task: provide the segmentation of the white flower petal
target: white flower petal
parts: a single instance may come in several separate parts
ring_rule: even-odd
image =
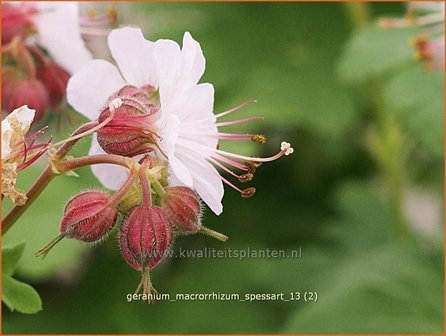
[[[6,120],[11,119],[9,118],[15,117],[20,124],[23,133],[27,133],[28,129],[29,130],[30,126],[34,119],[35,114],[35,110],[34,109],[30,109],[27,105],[25,105],[16,109],[8,115],[5,119]],[[3,120],[2,122],[2,128],[3,126]]]
[[[183,151],[177,155],[179,160],[181,160],[187,167],[193,178],[193,187],[202,199],[210,208],[215,214],[219,215],[223,211],[222,200],[224,193],[223,183],[217,170],[208,162],[206,160],[195,155],[193,159]]]
[[[91,166],[92,171],[102,185],[107,188],[113,190],[118,190],[126,180],[128,176],[128,169],[117,165],[111,164],[97,164]],[[89,155],[105,154],[105,153],[97,141],[96,133],[93,137]]]
[[[212,85],[208,83],[204,83],[195,86],[186,91],[187,100],[181,108],[175,109],[172,113],[176,113],[184,126],[178,126],[180,140],[185,139],[191,142],[195,142],[198,144],[202,144],[212,149],[216,148],[219,139],[211,134],[217,134],[218,130],[215,124],[216,118],[213,113],[214,93],[214,89]]]
[[[187,101],[184,101],[183,107],[182,105],[170,112],[178,115],[182,122],[198,120],[208,119],[213,122],[217,121],[213,113],[214,97],[214,86],[208,83],[205,83],[197,85],[193,86],[186,90]]]
[[[175,42],[170,40],[159,40],[155,42],[154,53],[159,81],[159,85],[161,104],[163,111],[168,111],[169,105],[177,93],[178,95],[179,82],[181,71],[181,53],[179,45]]]
[[[193,82],[193,84],[197,84],[203,74],[205,70],[205,60],[200,44],[195,40],[194,40],[189,32],[186,32],[183,37],[182,58],[182,77],[187,78]]]
[[[59,65],[72,74],[77,71],[93,58],[83,42],[80,31],[78,3],[74,2],[61,2],[50,1],[46,2],[33,2],[34,5],[38,7],[39,13],[33,17],[38,30],[37,39],[38,43],[45,48]]]
[[[34,118],[35,114],[35,110],[29,109],[27,104],[16,109],[12,112],[2,121],[1,126],[1,137],[2,147],[1,158],[2,160],[8,156],[11,152],[10,142],[13,135],[13,129],[11,123],[12,118],[16,119],[20,125],[22,135],[27,133]]]
[[[109,97],[121,88],[126,85],[117,68],[112,64],[103,60],[94,60],[89,63],[78,72],[71,77],[67,86],[67,100],[69,104],[73,106],[76,110],[92,120],[96,119],[105,105]]]
[[[158,87],[158,82],[154,56],[154,43],[145,39],[142,33],[141,29],[126,27],[120,29],[116,29],[111,32],[108,37],[108,44],[113,57],[126,81],[130,84],[139,87],[149,84]]]
[[[169,164],[176,178],[182,182],[185,185],[192,188],[194,187],[194,182],[192,178],[191,173],[189,170],[182,161],[178,159],[174,156],[170,156],[169,159]]]

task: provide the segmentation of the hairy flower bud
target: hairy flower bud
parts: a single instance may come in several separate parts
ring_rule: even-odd
[[[148,207],[144,204],[134,208],[122,224],[119,239],[121,252],[125,260],[135,269],[139,271],[154,268],[160,261],[171,242],[172,236],[171,228],[163,209],[158,206],[152,206]]]
[[[115,113],[112,120],[99,130],[97,131],[98,141],[100,145],[107,153],[128,156],[133,156],[149,152],[153,149],[154,138],[153,125],[159,116],[159,107],[155,105],[156,99],[151,96],[156,96],[156,92],[152,92],[148,90],[143,90],[130,86],[126,86],[110,97],[106,107],[100,115],[98,120],[101,122],[108,118],[111,112]]]
[[[162,199],[161,204],[166,210],[170,222],[173,227],[175,233],[184,235],[197,233],[201,227],[201,207],[199,199],[195,192],[190,188],[182,186],[170,187],[165,188],[166,192]]]
[[[117,216],[117,210],[108,204],[110,196],[106,193],[98,191],[87,191],[74,196],[66,205],[63,218],[61,222],[60,229],[61,235],[68,238],[72,238],[86,242],[95,242],[104,238],[108,234],[115,224]]]
[[[31,14],[35,11],[30,4],[25,4],[16,5],[8,4],[2,4],[1,17],[2,41],[2,45],[9,43],[14,37],[19,37],[24,39],[36,32],[36,28],[34,24],[31,19]]]
[[[70,76],[67,72],[54,62],[50,61],[46,61],[37,67],[37,77],[43,84],[46,88],[49,96],[49,102],[52,107],[56,107],[65,99],[66,93],[66,87]]]
[[[31,78],[27,79],[15,79],[8,76],[8,80],[3,83],[2,90],[3,106],[7,111],[11,111],[23,105],[27,105],[36,111],[35,120],[38,120],[43,117],[49,105],[49,98],[48,93],[43,83],[36,79]]]

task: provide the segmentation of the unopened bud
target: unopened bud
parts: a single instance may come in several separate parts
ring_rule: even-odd
[[[65,99],[66,95],[66,89],[67,83],[70,77],[69,73],[63,69],[55,63],[51,61],[47,61],[37,66],[37,77],[43,84],[46,88],[48,92],[49,98],[49,102],[51,106],[56,107]]]
[[[2,3],[1,14],[2,46],[8,43],[15,37],[19,37],[23,40],[36,32],[36,28],[32,20],[32,15],[36,10],[29,4],[21,4],[15,5]]]
[[[201,227],[201,207],[199,199],[195,192],[187,187],[179,186],[177,187],[168,187],[165,189],[165,193],[162,199],[161,204],[166,210],[167,215],[170,222],[173,227],[175,233],[178,234],[184,235],[197,233]]]
[[[99,117],[99,123],[108,118],[113,111],[113,118],[103,127],[97,131],[99,145],[108,153],[126,156],[133,156],[149,152],[153,149],[153,144],[155,141],[152,129],[155,122],[159,116],[159,107],[154,105],[152,100],[146,91],[130,86],[126,86],[109,98],[107,105]]]
[[[12,111],[20,106],[27,105],[36,111],[35,120],[38,120],[43,117],[47,110],[49,105],[49,98],[47,90],[41,81],[32,78],[26,79],[16,79],[9,77],[7,81],[6,78],[2,84],[2,97],[5,110]]]
[[[116,221],[118,213],[116,209],[108,204],[110,197],[107,193],[96,191],[88,191],[79,194],[70,199],[64,210],[64,215],[60,225],[60,235],[58,236],[38,251],[34,255],[45,257],[52,248],[61,240],[66,237],[86,242],[97,242],[105,238],[113,227]]]
[[[106,193],[98,191],[87,191],[73,197],[66,205],[63,218],[60,227],[60,231],[63,236],[87,242],[95,242],[101,240],[108,234],[115,224],[117,216],[117,210],[108,204],[110,196]]]
[[[171,242],[172,236],[171,228],[163,209],[158,206],[149,206],[141,205],[134,208],[122,224],[119,239],[121,252],[125,260],[135,269],[139,271],[147,269],[151,269],[155,267],[163,257]]]

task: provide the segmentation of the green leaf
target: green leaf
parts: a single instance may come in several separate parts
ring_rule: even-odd
[[[399,112],[400,118],[409,132],[415,136],[421,143],[426,148],[432,153],[442,157],[443,153],[443,145],[444,131],[443,127],[444,113],[444,88],[443,73],[440,71],[429,71],[420,65],[407,68],[394,76],[387,82],[386,89],[386,98],[391,107],[395,109]]]
[[[342,185],[337,192],[335,202],[337,211],[341,214],[341,219],[331,225],[329,235],[335,241],[339,242],[343,250],[354,251],[362,250],[372,248],[391,241],[393,237],[391,214],[389,206],[372,187],[362,182],[355,182],[351,181]]]
[[[3,274],[8,275],[12,275],[17,267],[19,261],[22,255],[26,245],[25,241],[14,246],[6,246],[2,248],[2,270]]]
[[[305,307],[292,315],[285,329],[285,333],[408,333],[443,333],[443,285],[442,272],[435,268],[429,257],[422,251],[415,246],[393,244],[383,248],[374,249],[346,258],[342,266],[338,268],[336,272],[329,277],[330,281],[325,281],[325,287],[319,291],[319,298],[317,303],[308,302],[304,303]],[[316,324],[315,321],[324,321]]]
[[[29,285],[16,280],[9,276],[5,274],[2,277],[2,300],[8,307],[12,311],[16,310],[19,312],[29,314],[37,313],[38,311],[42,310],[42,303],[38,293]]]
[[[339,61],[337,69],[339,77],[346,82],[354,83],[363,81],[375,75],[382,74],[406,62],[410,62],[414,50],[410,44],[410,40],[416,33],[415,28],[402,28],[394,29],[382,28],[376,24],[372,24],[352,34],[353,35],[347,43]]]

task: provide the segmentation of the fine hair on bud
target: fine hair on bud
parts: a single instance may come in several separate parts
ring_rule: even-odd
[[[196,193],[190,188],[183,186],[177,186],[175,187],[169,187],[165,188],[166,192],[162,198],[161,203],[165,209],[175,234],[184,235],[195,234],[201,229],[202,208],[200,200]]]
[[[64,211],[64,215],[60,225],[60,231],[63,236],[90,243],[100,241],[106,238],[107,234],[111,231],[116,222],[118,211],[112,206],[108,204],[110,197],[107,193],[100,191],[86,191],[74,196],[67,204]]]
[[[110,97],[98,119],[101,122],[108,118],[113,111],[113,118],[103,127],[97,131],[98,142],[104,151],[110,154],[120,155],[129,157],[150,152],[153,148],[154,141],[154,135],[152,131],[155,122],[159,116],[159,108],[144,90],[131,86],[126,86]]]
[[[129,214],[124,220],[120,229],[119,242],[122,254],[127,263],[136,270],[141,271],[148,269],[153,269],[161,260],[171,244],[172,238],[172,229],[165,213],[164,209],[158,206],[149,206],[143,204],[133,208]]]

